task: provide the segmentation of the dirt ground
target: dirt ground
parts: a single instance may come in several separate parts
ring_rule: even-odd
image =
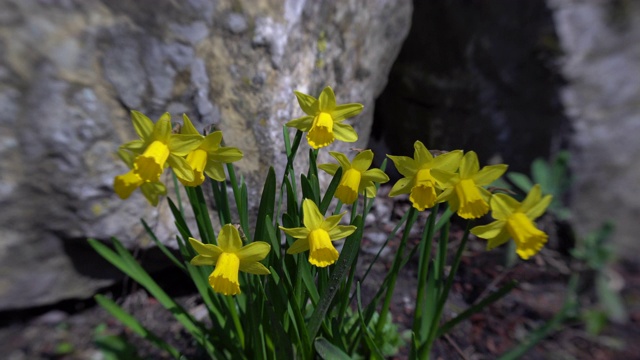
[[[510,268],[505,267],[506,247],[487,252],[481,239],[470,238],[443,317],[444,321],[513,278],[520,283],[510,294],[464,322],[436,343],[433,359],[493,359],[519,343],[561,309],[565,297],[571,259],[561,241],[552,241],[535,257],[528,261],[519,261]],[[96,344],[109,335],[123,336],[136,346],[138,357],[146,359],[169,359],[168,355],[162,353],[124,328],[91,300],[74,300],[47,307],[0,314],[0,353],[3,359],[13,360],[62,359],[107,359]],[[583,322],[576,320],[567,323],[528,352],[522,359],[640,359],[640,263],[618,262],[612,269],[622,282],[621,291],[630,319],[624,324],[610,324],[597,337],[588,333]],[[182,351],[189,358],[200,358],[197,347],[171,315],[134,283],[126,281],[103,291],[112,296],[146,326]],[[376,199],[372,218],[368,219],[359,262],[361,269],[370,262],[382,241],[401,213],[407,209],[406,199]],[[417,258],[408,263],[398,280],[391,312],[401,331],[411,327],[411,318],[415,305],[417,262]],[[174,271],[167,270],[153,276],[195,316],[204,311],[194,289]],[[399,239],[393,239],[363,284],[363,303],[377,287],[391,264]],[[579,301],[584,307],[595,303],[594,292],[588,281],[583,285]],[[427,218],[422,215],[409,241],[409,248],[418,244],[420,227]],[[453,224],[449,246],[456,250],[462,231]],[[407,350],[405,346],[395,358],[406,358]]]

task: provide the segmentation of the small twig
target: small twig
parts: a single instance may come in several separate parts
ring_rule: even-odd
[[[483,299],[487,294],[489,292],[497,286],[513,269],[514,268],[509,268],[505,271],[504,271],[494,278],[489,284],[476,299],[476,301],[474,301],[474,304],[479,300]]]
[[[448,343],[452,346],[461,357],[462,359],[467,360],[468,360],[468,358],[464,353],[457,345],[450,335],[446,334],[444,334],[444,337]]]

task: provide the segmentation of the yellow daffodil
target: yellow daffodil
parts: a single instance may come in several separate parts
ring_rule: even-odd
[[[270,272],[264,265],[258,262],[267,256],[270,250],[270,246],[267,242],[257,241],[243,246],[238,230],[232,224],[227,224],[222,227],[217,239],[218,245],[209,244],[205,244],[195,239],[190,237],[189,241],[194,250],[199,254],[191,260],[191,265],[205,265],[216,266],[209,278],[209,283],[215,292],[221,293],[225,295],[235,295],[241,293],[238,277],[239,271],[253,274],[262,275],[270,274]]]
[[[376,194],[376,187],[374,183],[384,183],[389,181],[389,177],[380,169],[369,169],[373,159],[374,153],[370,150],[365,150],[356,155],[351,163],[345,155],[339,152],[330,152],[330,155],[334,157],[340,164],[322,164],[317,167],[334,176],[338,168],[342,167],[342,176],[334,196],[346,204],[353,204],[357,199],[359,194],[363,194],[370,198],[374,198]]]
[[[144,180],[153,182],[158,181],[166,164],[172,167],[177,175],[189,181],[193,181],[193,171],[184,158],[189,152],[198,147],[203,138],[199,135],[172,134],[170,117],[168,113],[163,114],[154,125],[150,119],[140,112],[132,111],[132,119],[135,130],[140,138],[120,147],[130,150],[139,155],[135,158],[133,166],[134,173]]]
[[[437,196],[443,191],[438,182],[431,174],[431,169],[438,169],[450,172],[455,172],[458,168],[463,154],[461,150],[455,150],[435,157],[434,158],[421,141],[414,142],[414,157],[386,155],[394,162],[396,168],[404,178],[398,180],[389,193],[390,197],[409,193],[413,207],[420,211],[433,207],[437,201]]]
[[[331,87],[327,86],[321,93],[318,99],[312,96],[295,91],[296,96],[300,106],[307,115],[302,117],[288,122],[286,126],[296,128],[307,133],[307,139],[309,144],[312,148],[316,149],[328,146],[336,139],[346,142],[355,142],[358,138],[357,134],[351,126],[343,123],[345,119],[358,115],[363,110],[363,104],[352,103],[336,105],[335,95]]]
[[[551,202],[553,196],[549,195],[542,197],[539,185],[535,185],[522,203],[505,194],[497,194],[492,197],[491,201],[492,217],[497,220],[487,225],[474,227],[470,232],[477,236],[488,240],[487,249],[492,249],[503,244],[511,238],[515,241],[517,255],[526,260],[540,251],[548,239],[548,235],[536,227],[534,220],[541,216]]]
[[[502,164],[486,166],[480,170],[477,156],[475,152],[471,151],[463,156],[460,162],[459,173],[455,173],[437,169],[432,169],[431,174],[441,185],[445,189],[438,197],[437,201],[448,201],[450,206],[451,210],[456,212],[461,218],[470,219],[478,218],[486,214],[489,210],[489,200],[492,194],[482,187],[490,184],[504,174],[508,165]]]
[[[116,176],[114,179],[114,190],[121,199],[126,199],[131,195],[133,191],[139,187],[144,196],[153,206],[157,206],[160,195],[167,195],[167,190],[164,184],[158,181],[154,182],[145,181],[132,170],[124,174]],[[129,168],[133,168],[134,155],[130,152],[122,149],[118,151],[119,157],[126,163]]]
[[[288,228],[280,227],[284,232],[297,240],[287,249],[287,254],[295,254],[309,250],[310,251],[308,259],[311,264],[320,267],[325,267],[335,263],[339,256],[338,252],[333,245],[332,242],[346,237],[352,234],[357,228],[351,225],[338,225],[344,213],[336,215],[330,216],[325,219],[314,202],[308,198],[303,201],[303,219],[304,227],[292,228]]]
[[[217,181],[224,181],[226,177],[224,170],[223,164],[234,162],[240,160],[243,156],[242,152],[238,149],[234,147],[224,147],[220,146],[222,139],[222,131],[216,131],[205,136],[200,135],[187,116],[183,115],[184,124],[181,129],[181,134],[190,135],[197,135],[203,140],[198,147],[187,154],[186,160],[193,170],[193,181],[178,176],[178,179],[186,186],[200,186],[205,180],[204,174]]]

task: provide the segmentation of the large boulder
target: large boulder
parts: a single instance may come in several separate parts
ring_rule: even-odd
[[[200,129],[212,122],[223,131],[226,144],[240,148],[246,157],[236,165],[249,182],[250,199],[257,199],[266,170],[273,164],[280,175],[284,167],[281,135],[283,123],[302,114],[291,91],[299,90],[316,96],[325,85],[333,85],[339,102],[362,102],[366,110],[351,121],[361,137],[357,144],[332,144],[333,151],[366,146],[371,126],[374,100],[385,85],[387,74],[409,28],[412,3],[408,0],[321,2],[300,0],[239,2],[230,0],[148,1],[109,0],[66,1],[0,0],[0,206],[0,311],[52,303],[63,299],[88,297],[98,288],[112,282],[115,273],[86,246],[86,237],[105,239],[115,236],[132,248],[147,245],[139,218],[145,218],[165,242],[176,236],[165,201],[157,208],[150,207],[139,193],[123,202],[112,191],[113,176],[127,171],[114,155],[118,145],[135,137],[128,111],[139,110],[155,119],[167,110],[177,119],[185,112]]]
[[[635,260],[640,249],[638,238],[638,216],[640,208],[640,144],[637,139],[640,132],[640,3],[636,1],[593,1],[547,0],[552,9],[557,32],[563,52],[562,73],[568,81],[562,92],[562,101],[573,124],[572,148],[573,158],[572,170],[574,181],[572,188],[572,201],[573,219],[579,234],[583,236],[609,220],[615,224],[616,230],[614,239],[618,255]]]

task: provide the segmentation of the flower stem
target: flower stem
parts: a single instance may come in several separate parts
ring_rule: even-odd
[[[390,276],[389,286],[386,291],[385,297],[378,320],[376,327],[376,338],[380,338],[382,334],[382,330],[385,324],[397,278],[401,265],[404,251],[409,235],[411,228],[417,217],[417,213],[415,208],[411,207],[409,214],[409,219],[404,230],[403,235],[394,259],[390,273],[391,277]]]

